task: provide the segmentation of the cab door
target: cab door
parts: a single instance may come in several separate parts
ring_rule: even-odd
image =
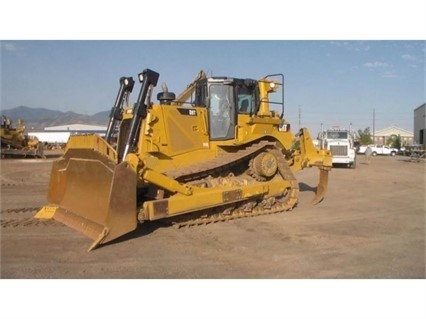
[[[211,83],[209,87],[209,131],[211,140],[226,140],[235,138],[235,107],[233,89],[232,85],[226,85],[222,83]]]

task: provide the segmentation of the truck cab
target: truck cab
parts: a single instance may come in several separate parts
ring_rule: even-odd
[[[334,166],[341,165],[345,165],[346,167],[355,168],[356,166],[356,153],[354,145],[354,141],[352,133],[349,130],[337,128],[331,128],[321,133],[320,134],[320,139],[324,147],[332,153],[332,161]]]

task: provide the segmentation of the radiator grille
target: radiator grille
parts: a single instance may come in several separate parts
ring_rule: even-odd
[[[344,156],[348,155],[347,146],[343,145],[343,146],[334,145],[330,145],[330,150],[333,156],[335,155],[340,156]]]

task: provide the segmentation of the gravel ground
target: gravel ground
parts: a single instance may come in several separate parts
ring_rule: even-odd
[[[6,279],[82,279],[86,278],[113,279],[425,279],[425,162],[410,162],[408,157],[374,157],[368,165],[360,155],[355,169],[335,168],[330,172],[328,192],[325,199],[316,207],[310,204],[318,177],[318,169],[307,169],[296,174],[301,190],[299,204],[292,212],[248,218],[208,225],[181,229],[166,227],[157,223],[146,223],[139,226],[137,230],[91,252],[86,252],[92,240],[54,221],[38,224],[32,223],[31,219],[37,208],[45,204],[52,158],[44,160],[1,160],[1,278]],[[9,226],[7,220],[30,220],[28,225]],[[28,208],[27,211],[15,212],[21,208]]]

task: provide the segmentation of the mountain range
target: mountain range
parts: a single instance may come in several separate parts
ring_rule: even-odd
[[[33,108],[25,106],[19,106],[9,109],[1,110],[1,114],[12,120],[13,126],[16,126],[18,119],[23,120],[28,132],[29,131],[33,131],[44,130],[45,127],[56,126],[68,124],[104,125],[105,126],[108,124],[110,111],[105,111],[97,113],[93,115],[85,115],[69,111],[65,112],[43,108]]]

